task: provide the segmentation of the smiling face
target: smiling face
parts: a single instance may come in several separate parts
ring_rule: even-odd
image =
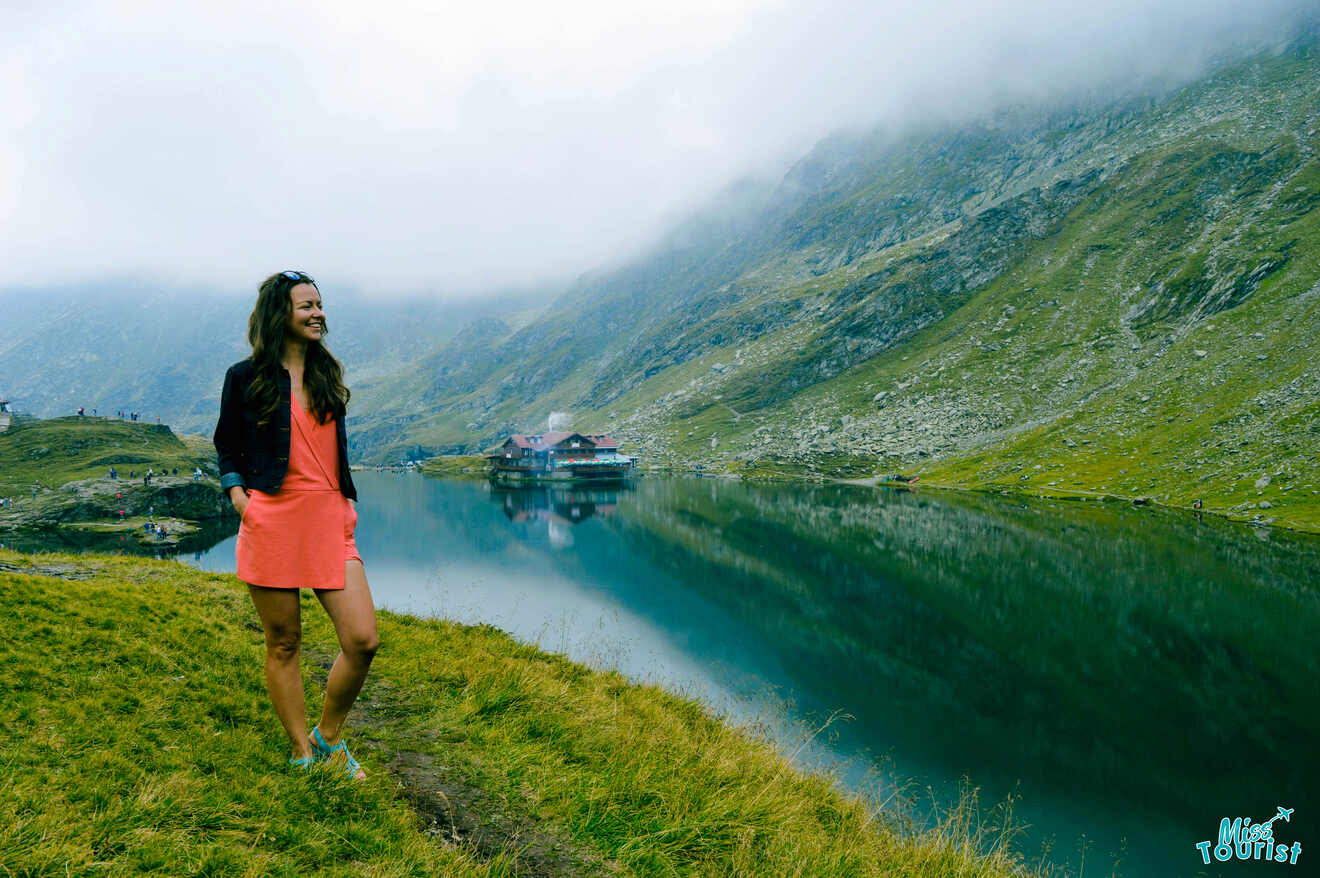
[[[320,341],[326,333],[325,317],[319,292],[313,284],[301,283],[290,288],[291,311],[285,334],[293,340],[305,342]]]

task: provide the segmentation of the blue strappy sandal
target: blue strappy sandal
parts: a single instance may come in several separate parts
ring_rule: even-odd
[[[316,751],[316,761],[321,762],[329,760],[336,752],[343,751],[346,762],[346,770],[348,777],[356,779],[359,771],[365,772],[349,751],[345,741],[341,740],[339,744],[332,746],[328,745],[317,726],[312,730],[311,739]]]
[[[290,765],[302,768],[305,770],[310,770],[318,763],[318,757],[315,755],[312,756],[299,758],[289,758]]]

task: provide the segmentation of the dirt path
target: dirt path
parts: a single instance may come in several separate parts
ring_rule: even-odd
[[[354,739],[367,744],[380,755],[373,768],[387,771],[398,781],[404,798],[416,812],[422,830],[443,844],[461,847],[483,862],[505,857],[511,873],[529,878],[594,878],[619,874],[622,867],[521,815],[508,814],[496,799],[452,766],[444,764],[428,753],[396,746],[397,735],[388,734],[391,718],[401,716],[403,709],[392,696],[390,684],[369,677],[351,719]],[[96,565],[72,563],[13,563],[0,560],[0,572],[51,577],[69,580],[86,580],[103,572]],[[303,646],[318,688],[323,689],[335,655]],[[260,636],[262,629],[255,619],[247,619],[244,626]]]
[[[506,814],[490,794],[473,784],[454,767],[444,764],[428,753],[392,747],[382,735],[396,711],[392,707],[388,686],[374,685],[370,676],[363,691],[370,698],[358,701],[351,718],[355,738],[371,745],[381,755],[384,768],[400,783],[404,797],[415,810],[423,830],[441,843],[461,847],[483,862],[502,856],[511,861],[512,873],[530,878],[591,878],[616,875],[622,868],[564,837],[544,829],[525,816]],[[303,649],[312,666],[318,687],[323,687],[334,656]]]

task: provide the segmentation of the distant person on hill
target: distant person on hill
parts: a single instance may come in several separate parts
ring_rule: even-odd
[[[225,376],[215,437],[222,488],[241,517],[236,546],[237,575],[247,584],[266,636],[266,683],[278,717],[292,745],[291,763],[305,768],[324,761],[361,780],[366,776],[341,738],[346,718],[362,687],[379,644],[374,605],[355,538],[357,493],[349,470],[344,419],[350,394],[342,379],[342,366],[324,345],[327,328],[318,286],[306,273],[285,270],[263,281],[247,327],[252,356],[230,367]],[[329,673],[319,724],[307,735],[300,661],[301,629],[299,588],[310,587],[334,624],[341,650]]]
[[[78,416],[82,417],[85,415],[85,411],[83,407],[78,408]]]

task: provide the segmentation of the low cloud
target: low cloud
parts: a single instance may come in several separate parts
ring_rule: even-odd
[[[1047,102],[1154,86],[1196,75],[1218,56],[1284,39],[1314,5],[1293,0],[1085,3],[1020,0],[996,5],[966,2],[678,2],[461,5],[384,0],[371,4],[291,0],[198,6],[142,0],[130,3],[53,3],[14,11],[0,42],[0,285],[134,278],[244,290],[274,268],[298,267],[374,294],[426,292],[445,297],[569,276],[635,252],[684,211],[740,175],[779,173],[821,137],[838,128],[964,118],[1009,102]]]

